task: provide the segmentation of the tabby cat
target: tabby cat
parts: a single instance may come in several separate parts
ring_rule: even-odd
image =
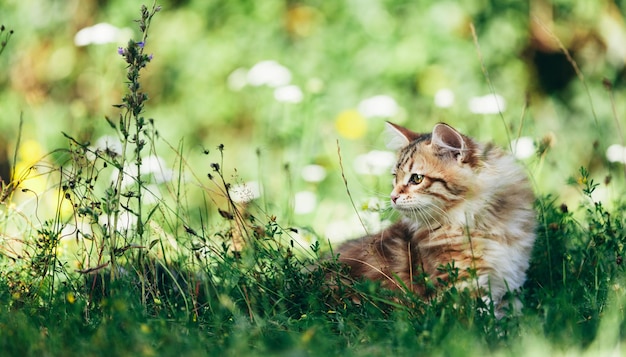
[[[378,280],[383,287],[401,289],[405,287],[425,297],[432,293],[424,284],[424,275],[439,288],[448,280],[450,270],[441,269],[446,266],[458,269],[457,288],[470,287],[486,301],[493,301],[498,313],[504,295],[521,287],[524,282],[535,237],[536,222],[533,207],[534,196],[524,171],[515,161],[514,157],[493,145],[479,143],[443,123],[435,125],[431,133],[419,134],[397,125],[387,123],[390,140],[387,147],[398,152],[397,162],[393,168],[393,189],[390,196],[392,207],[401,214],[401,219],[381,232],[343,243],[336,251],[339,262],[348,265],[350,278]],[[476,272],[471,279],[470,271]]]

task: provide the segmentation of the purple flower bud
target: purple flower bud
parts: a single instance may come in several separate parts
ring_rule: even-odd
[[[123,56],[125,51],[124,52],[124,48],[120,47],[119,46],[117,52],[118,54]]]
[[[144,48],[144,44],[145,46],[144,42],[137,42],[137,46],[140,48]]]

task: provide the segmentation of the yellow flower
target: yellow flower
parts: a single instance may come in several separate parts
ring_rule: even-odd
[[[151,329],[147,324],[143,323],[140,326],[141,333],[142,332],[146,334],[149,334],[151,331]]]
[[[367,130],[367,123],[365,119],[358,111],[354,110],[347,110],[340,113],[337,117],[335,122],[335,126],[340,135],[348,139],[356,139],[360,138],[364,136]]]
[[[23,162],[26,166],[30,166],[41,160],[44,155],[44,151],[41,145],[37,141],[33,140],[27,140],[22,143],[18,149],[18,161]]]
[[[28,180],[28,185],[22,185],[23,188],[27,188],[35,193],[40,194],[44,192],[46,188],[46,178],[39,174],[35,165],[43,158],[44,154],[42,146],[37,142],[33,140],[27,140],[22,143],[18,149],[17,156],[18,159],[14,166],[15,176],[15,180],[20,183]]]

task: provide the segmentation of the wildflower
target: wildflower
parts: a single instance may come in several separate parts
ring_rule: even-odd
[[[317,205],[317,198],[314,192],[308,191],[300,191],[295,194],[294,202],[295,202],[294,212],[297,214],[306,214],[310,213],[314,211]]]
[[[278,87],[288,85],[292,78],[291,72],[285,67],[277,62],[272,60],[258,62],[248,71],[247,76],[248,83],[253,86],[259,86],[266,85],[270,87]]]
[[[85,46],[93,44],[102,44],[118,42],[124,38],[128,37],[132,32],[130,29],[125,28],[121,29],[107,23],[100,23],[95,25],[81,29],[76,34],[74,38],[74,42],[76,46]]]
[[[261,187],[258,181],[251,181],[243,184],[235,185],[230,188],[229,193],[232,200],[236,203],[245,203],[253,201],[261,196]]]
[[[121,231],[127,231],[132,229],[136,226],[137,222],[137,215],[127,211],[123,211],[119,213],[116,230]],[[113,221],[113,217],[108,215],[101,215],[98,220],[99,224],[103,226],[107,225],[109,220]]]
[[[357,156],[354,162],[354,168],[357,173],[362,174],[379,176],[383,174],[388,173],[395,160],[395,153],[388,151],[373,150],[365,154]]]
[[[141,164],[141,168],[142,174],[152,174],[154,177],[156,183],[163,183],[171,181],[174,173],[170,170],[165,168],[166,164],[164,159],[155,155],[151,155],[147,157],[142,159]]]
[[[454,102],[455,98],[454,93],[449,89],[445,88],[437,91],[434,98],[434,103],[437,107],[444,108],[448,108],[452,106]]]
[[[143,323],[141,324],[140,325],[140,331],[145,334],[147,334],[151,333],[151,329],[148,324]]]
[[[294,85],[289,85],[285,86],[279,87],[274,90],[274,97],[277,101],[287,103],[300,103],[303,99],[303,95],[302,91],[298,86]]]
[[[302,37],[307,37],[313,34],[318,27],[323,18],[322,14],[318,10],[313,7],[304,5],[296,5],[289,8],[287,12],[286,25],[288,31],[292,34]]]
[[[123,47],[118,47],[117,53],[120,55],[124,56],[125,55],[125,51]]]
[[[90,153],[93,151],[98,151],[112,158],[119,156],[122,152],[123,147],[118,137],[114,136],[106,135],[101,137],[96,140],[94,146],[87,152],[89,160],[94,160],[97,158]]]
[[[377,117],[384,117],[388,118],[393,117],[398,113],[399,107],[396,101],[391,97],[387,95],[378,95],[363,100],[359,103],[358,107],[358,111],[366,118]]]
[[[490,94],[481,97],[477,97],[471,98],[468,105],[471,112],[477,114],[496,114],[505,111],[506,107],[506,103],[505,99],[501,96],[497,94]]]
[[[340,135],[346,138],[351,139],[356,139],[360,138],[364,136],[367,130],[367,123],[364,117],[358,111],[354,110],[347,110],[340,113],[337,117],[335,121],[335,126]]]
[[[536,151],[533,139],[529,137],[521,137],[512,141],[511,144],[512,151],[515,157],[519,159],[525,159],[531,157]]]
[[[621,163],[626,164],[626,147],[617,144],[613,144],[607,148],[606,155],[608,161],[611,162],[617,162]]]
[[[305,181],[314,183],[323,181],[326,176],[326,169],[319,165],[307,165],[301,169],[301,175]]]

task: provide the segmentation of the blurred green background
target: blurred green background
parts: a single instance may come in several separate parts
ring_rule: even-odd
[[[159,134],[154,151],[161,171],[176,170],[181,155],[191,167],[185,171],[189,207],[202,206],[204,200],[192,192],[207,180],[211,162],[220,162],[219,144],[225,145],[223,166],[228,180],[252,190],[261,186],[260,207],[294,224],[311,227],[332,239],[358,234],[360,228],[342,180],[338,152],[340,147],[344,172],[357,207],[375,216],[377,207],[385,205],[389,189],[388,158],[382,133],[386,119],[419,131],[428,131],[441,120],[480,140],[507,146],[516,140],[516,153],[527,166],[539,194],[556,193],[566,202],[580,200],[565,184],[584,165],[598,182],[613,180],[596,191],[600,199],[615,199],[624,187],[623,152],[626,42],[625,1],[584,0],[470,1],[416,1],[376,0],[316,1],[183,0],[158,2],[164,9],[155,17],[145,49],[154,56],[143,75],[143,85],[149,96],[145,116],[153,119]],[[142,2],[122,0],[85,1],[5,0],[0,3],[0,23],[15,31],[0,59],[0,177],[7,178],[10,165],[22,170],[48,152],[69,146],[63,131],[82,141],[112,147],[116,142],[104,116],[116,119],[120,112],[111,105],[119,103],[124,92],[124,62],[116,50],[138,34],[135,22]],[[24,124],[17,162],[12,162],[21,116]],[[63,155],[46,158],[54,165],[63,164]],[[27,188],[41,184],[35,178],[24,183]],[[565,52],[565,48],[580,70],[578,74]]]

